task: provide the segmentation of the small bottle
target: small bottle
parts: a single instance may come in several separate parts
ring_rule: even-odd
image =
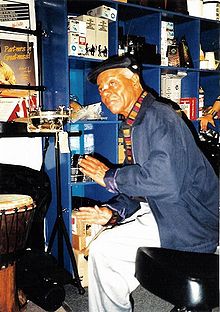
[[[168,45],[167,49],[168,65],[169,66],[171,66],[180,67],[180,63],[179,48],[177,44],[177,43],[176,39],[173,39],[171,45]]]
[[[199,90],[199,109],[198,116],[199,118],[203,116],[204,104],[204,91],[202,87],[200,85]]]
[[[189,48],[188,44],[186,40],[185,36],[183,36],[179,44],[180,63],[181,68],[182,67],[193,68],[193,64]]]

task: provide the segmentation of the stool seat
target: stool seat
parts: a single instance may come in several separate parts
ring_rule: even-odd
[[[180,309],[184,307],[186,312],[188,308],[197,311],[209,311],[213,308],[218,306],[219,295],[218,292],[219,288],[218,275],[218,263],[219,257],[215,254],[188,252],[174,250],[162,248],[146,247],[140,247],[137,252],[136,261],[136,271],[135,276],[143,287],[159,297],[169,302]]]

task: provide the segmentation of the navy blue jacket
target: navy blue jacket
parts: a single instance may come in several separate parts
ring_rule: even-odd
[[[111,169],[106,173],[104,180],[108,190],[118,194],[107,203],[113,210],[117,210],[123,220],[139,209],[139,202],[132,197],[144,197],[150,206],[158,225],[161,243],[162,247],[180,250],[200,252],[213,252],[218,244],[218,179],[211,165],[197,146],[189,128],[178,114],[168,105],[157,101],[149,92],[144,100],[137,117],[132,127],[132,148],[134,164],[130,165],[125,165],[121,168]]]

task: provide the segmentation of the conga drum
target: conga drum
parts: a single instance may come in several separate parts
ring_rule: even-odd
[[[31,197],[26,195],[10,194],[0,194],[0,312],[15,312],[19,311],[18,299],[16,286],[15,267],[16,258],[24,251],[27,239],[30,229],[35,209],[35,206]]]

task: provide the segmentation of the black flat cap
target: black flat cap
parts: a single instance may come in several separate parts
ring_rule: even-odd
[[[137,61],[133,56],[128,55],[126,56],[114,56],[110,57],[104,61],[102,62],[96,67],[88,74],[87,78],[91,83],[96,84],[98,75],[102,72],[109,69],[122,68],[127,68],[131,70],[132,72],[140,74],[140,66]]]

